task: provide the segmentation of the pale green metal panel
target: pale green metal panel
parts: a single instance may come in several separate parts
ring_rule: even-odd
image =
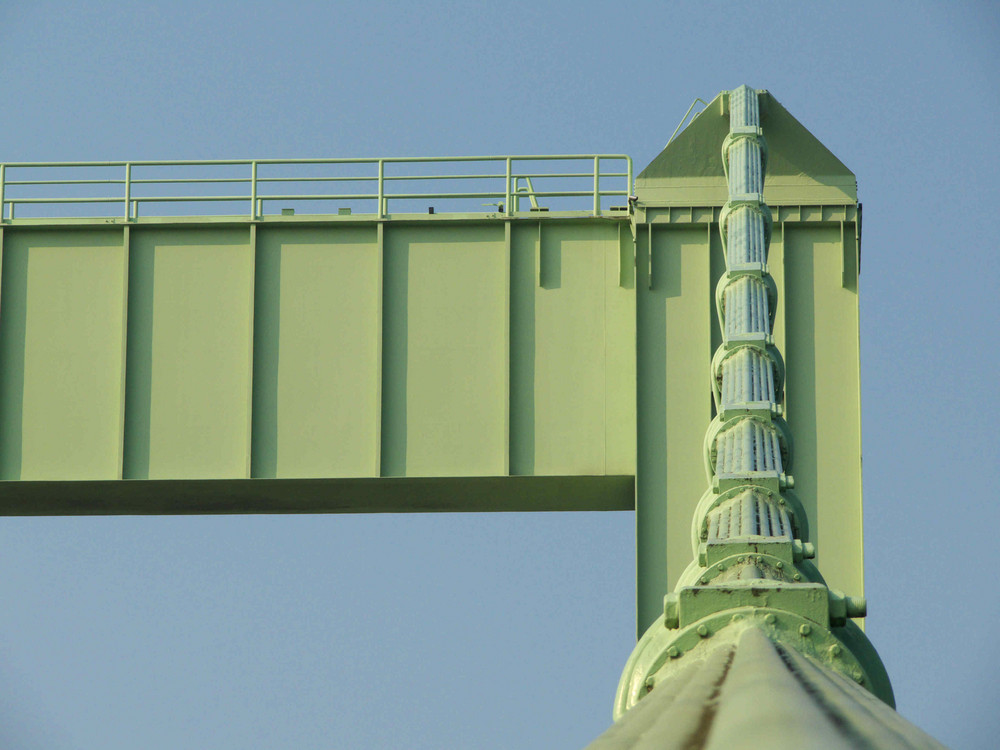
[[[593,232],[584,227],[542,225],[539,282],[536,296],[535,377],[535,472],[539,474],[570,473],[603,474],[605,461],[604,441],[605,409],[603,395],[605,391],[604,344],[606,337],[604,313],[604,264],[606,254],[603,241],[594,241]]]
[[[254,477],[369,477],[378,475],[379,429],[380,258],[376,227],[343,225],[323,227],[258,228],[255,289],[253,471]]]
[[[233,478],[249,476],[250,442],[251,352],[254,256],[247,228],[221,229],[175,229],[133,229],[130,258],[128,357],[125,460],[125,478]]]
[[[383,373],[382,474],[386,476],[458,476],[507,474],[508,437],[508,252],[502,223],[435,226],[405,225],[385,230],[383,334]]]
[[[8,266],[22,273],[6,273],[4,393],[18,393],[26,371],[12,336],[28,308],[48,310],[61,282],[27,284],[27,255],[19,251],[17,236],[48,237],[48,244],[66,246],[64,277],[84,290],[90,316],[102,312],[114,324],[95,324],[105,339],[82,329],[89,317],[74,318],[73,339],[109,342],[107,356],[86,359],[115,388],[105,403],[90,392],[82,400],[111,431],[103,443],[84,432],[65,433],[81,455],[107,444],[112,459],[111,472],[94,475],[62,460],[65,473],[34,477],[76,480],[103,477],[137,479],[323,478],[329,497],[315,507],[357,512],[359,494],[335,482],[364,477],[440,477],[526,475],[625,476],[635,474],[635,275],[631,234],[624,216],[609,218],[547,216],[507,220],[426,216],[393,222],[351,217],[303,221],[298,217],[268,222],[140,219],[108,230],[89,220],[61,220],[48,226],[8,227]],[[74,375],[58,362],[43,365],[50,381],[32,375],[32,382],[67,394],[60,378]],[[20,462],[22,435],[7,418],[1,451]],[[161,501],[140,502],[120,494],[123,512],[164,512]],[[31,341],[53,342],[50,316],[31,314],[40,331]],[[106,266],[92,246],[106,234],[118,265]],[[493,491],[498,508],[521,507],[512,484],[509,498]],[[620,484],[613,485],[607,508],[622,508]],[[551,497],[538,507],[575,507],[572,500]],[[272,502],[263,488],[246,509]],[[421,510],[454,508],[444,499]],[[69,507],[53,495],[52,508]],[[8,512],[30,512],[16,502]],[[88,458],[88,472],[102,464]]]
[[[0,330],[0,473],[4,479],[111,479],[120,478],[122,390],[126,261],[122,230],[98,230],[82,232],[17,231],[4,229]]]
[[[662,612],[663,597],[691,559],[690,534],[691,517],[706,485],[701,446],[705,427],[711,419],[711,395],[706,385],[711,353],[712,302],[709,225],[678,226],[653,224],[651,265],[648,227],[639,235],[637,260],[638,382],[638,425],[637,512],[638,620],[641,631]]]
[[[619,222],[592,222],[576,223],[543,221],[515,225],[512,237],[511,286],[511,474],[633,474],[635,469],[635,339],[633,246],[629,230]]]
[[[605,370],[606,374],[605,405],[605,474],[635,474],[637,445],[636,366],[636,285],[635,246],[632,238],[630,225],[620,221],[615,231],[616,236],[612,245],[606,245],[605,262]]]
[[[856,179],[852,172],[769,93],[762,93],[761,98],[761,124],[767,141],[768,157],[764,196],[768,206],[789,205],[852,204],[857,200]],[[722,205],[727,199],[726,181],[719,156],[721,145],[728,133],[728,92],[722,92],[637,176],[637,187],[644,202],[659,205],[688,206]]]
[[[794,439],[794,463],[795,490],[808,514],[817,551],[816,563],[831,586],[860,596],[864,592],[863,563],[859,378],[858,299],[856,289],[845,288],[842,282],[844,255],[854,258],[854,225],[815,224],[786,222],[783,229],[785,283],[778,296],[786,298],[786,396],[787,420]],[[856,277],[856,268],[847,270]]]
[[[612,405],[613,411],[608,415],[609,379],[634,393],[634,342],[630,330],[633,291],[619,286],[619,226],[615,223],[582,224],[541,222],[536,225],[521,225],[513,235],[511,292],[512,306],[512,407],[511,430],[512,473],[557,474],[606,474],[610,452],[616,466],[624,466],[627,473],[634,471],[634,434],[628,434],[629,415],[634,414],[634,397]],[[628,357],[621,361],[608,354],[609,337],[616,339],[613,345],[628,347]]]

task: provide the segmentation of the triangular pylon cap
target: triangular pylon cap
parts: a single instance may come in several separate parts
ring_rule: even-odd
[[[761,125],[768,152],[764,198],[769,205],[804,205],[853,204],[857,200],[856,177],[843,163],[799,122],[767,91],[760,94]],[[636,178],[636,193],[640,202],[649,205],[723,205],[728,198],[726,181],[722,166],[721,146],[729,132],[728,92],[722,92],[676,136]]]

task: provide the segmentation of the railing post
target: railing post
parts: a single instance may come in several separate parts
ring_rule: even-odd
[[[126,162],[125,167],[125,220],[128,221],[131,219],[131,164]]]
[[[627,174],[626,197],[626,205],[629,205],[632,194],[633,186],[633,165],[631,157],[626,156],[627,166]]]
[[[251,219],[254,220],[258,218],[259,210],[257,195],[257,162],[255,160],[251,162]]]
[[[5,193],[5,165],[0,163],[0,222],[2,222],[4,217],[5,207],[4,197]]]
[[[506,159],[506,170],[505,193],[504,203],[505,215],[511,216],[513,211],[511,191],[512,169],[512,161],[509,155]]]
[[[593,199],[593,214],[596,216],[600,214],[599,170],[600,158],[599,156],[594,156],[594,176]]]
[[[377,216],[379,219],[383,218],[385,214],[384,195],[384,163],[383,159],[378,159],[378,183],[377,187],[378,195],[378,205]]]

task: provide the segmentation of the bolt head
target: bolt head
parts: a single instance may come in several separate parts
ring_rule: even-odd
[[[708,628],[703,624],[698,626],[696,630],[700,637],[707,637],[709,634]]]

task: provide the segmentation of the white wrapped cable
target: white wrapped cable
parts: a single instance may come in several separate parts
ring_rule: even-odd
[[[760,127],[759,106],[757,91],[746,85],[742,85],[729,93],[730,123],[731,130],[752,127]]]
[[[756,419],[745,418],[738,421],[719,432],[715,442],[715,473],[720,476],[748,475],[754,473],[764,472],[781,475],[782,471],[781,449],[778,431],[773,426]]]
[[[774,365],[770,358],[758,349],[750,348],[741,348],[722,363],[722,406],[724,410],[752,404],[777,404],[777,397],[775,391]]]
[[[746,334],[765,335],[771,334],[768,298],[768,288],[760,278],[748,275],[735,277],[725,288],[723,313],[725,322],[723,336],[728,341],[746,338]]]
[[[769,497],[764,493],[752,488],[747,489],[713,509],[709,514],[707,542],[711,544],[723,543],[731,539],[750,536],[765,537],[772,541],[789,542],[793,540],[793,533],[787,513],[784,513],[773,497]]]
[[[727,173],[729,185],[729,196],[733,198],[746,195],[763,193],[764,185],[764,170],[762,149],[759,139],[747,136],[734,139],[728,145],[726,152],[728,163]]]
[[[763,265],[767,257],[767,223],[761,209],[747,205],[739,205],[725,218],[725,236],[727,253],[726,262],[729,270],[737,270],[746,266]]]

